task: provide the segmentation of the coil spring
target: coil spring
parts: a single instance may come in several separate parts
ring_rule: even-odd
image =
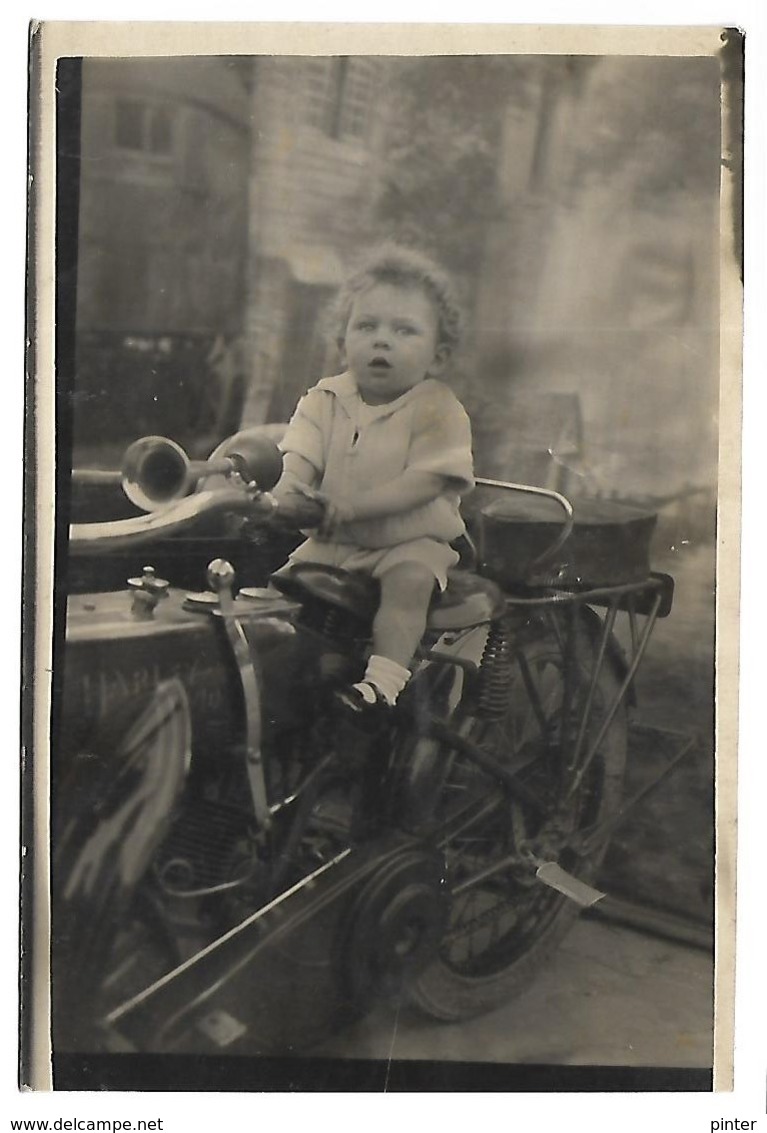
[[[507,711],[512,659],[511,644],[506,626],[501,622],[492,622],[480,664],[477,693],[477,715],[485,718],[498,719],[503,717]]]
[[[343,618],[340,610],[334,606],[329,605],[323,613],[322,623],[319,631],[325,636],[332,638],[342,635]]]
[[[333,638],[341,636],[343,617],[341,611],[335,607],[322,601],[309,601],[304,604],[302,619],[305,624],[316,633],[326,637]]]

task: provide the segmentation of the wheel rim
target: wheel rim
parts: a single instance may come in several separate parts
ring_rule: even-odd
[[[518,772],[518,779],[542,801],[544,818],[536,817],[530,808],[495,788],[497,804],[491,817],[468,823],[459,835],[452,835],[442,842],[454,894],[450,920],[438,954],[443,965],[455,974],[471,980],[491,978],[522,958],[558,917],[566,898],[536,880],[529,854],[540,860],[557,861],[563,868],[581,877],[593,872],[601,851],[580,848],[581,834],[599,818],[603,808],[606,777],[605,751],[618,724],[610,725],[577,790],[564,806],[568,779],[562,747],[573,743],[588,681],[587,668],[579,662],[566,721],[563,709],[565,678],[563,654],[555,641],[547,640],[519,650],[515,656],[505,717],[496,723],[466,716],[460,727],[464,734]],[[461,755],[452,754],[442,790],[443,815],[446,821],[473,798],[479,806],[488,789],[488,776]],[[597,684],[580,763],[607,710],[605,690]],[[472,878],[507,861],[505,867],[472,885]]]

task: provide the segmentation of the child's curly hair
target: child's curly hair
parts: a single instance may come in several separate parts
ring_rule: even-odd
[[[439,343],[454,349],[460,341],[462,326],[462,314],[450,278],[447,273],[426,255],[410,248],[393,243],[386,243],[372,249],[340,289],[332,308],[331,317],[336,341],[341,343],[345,335],[353,304],[357,297],[376,284],[386,284],[397,287],[421,289],[434,303],[438,320],[437,335]]]

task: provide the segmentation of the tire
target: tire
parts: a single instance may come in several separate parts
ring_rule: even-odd
[[[594,829],[616,814],[620,803],[627,748],[627,722],[624,702],[619,706],[578,787],[564,806],[558,826],[553,822],[553,809],[565,799],[563,741],[573,750],[580,708],[585,705],[602,624],[594,613],[586,608],[574,613],[575,640],[570,723],[564,730],[562,706],[565,687],[564,641],[568,614],[560,608],[556,623],[542,623],[531,639],[514,647],[514,630],[509,631],[511,661],[504,684],[505,704],[501,721],[493,724],[458,708],[451,725],[491,754],[508,769],[520,768],[516,779],[546,802],[540,818],[525,801],[517,801],[462,751],[447,752],[443,740],[440,764],[445,768],[436,805],[436,819],[449,825],[457,797],[476,800],[476,808],[484,806],[486,816],[441,840],[453,897],[449,924],[435,958],[410,987],[412,1000],[430,1016],[445,1021],[458,1021],[489,1011],[524,991],[575,922],[581,908],[535,878],[535,866],[523,863],[526,844],[539,860],[554,860],[586,884],[594,881],[607,848],[610,833]],[[583,753],[587,752],[620,689],[621,677],[608,648],[595,687]],[[512,855],[516,861],[457,894],[462,882]],[[533,711],[533,695],[522,674],[525,665],[538,696],[539,713]],[[496,799],[494,813],[487,815],[487,800]]]

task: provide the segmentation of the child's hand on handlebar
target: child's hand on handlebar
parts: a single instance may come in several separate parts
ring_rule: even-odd
[[[276,497],[268,493],[262,494],[269,498],[264,500],[264,517],[267,521],[281,526],[314,528],[322,521],[324,514],[324,504],[313,489],[301,487],[292,488]]]
[[[325,540],[332,538],[340,525],[350,522],[355,518],[354,510],[349,504],[336,502],[322,492],[300,483],[296,483],[277,497],[269,493],[262,493],[254,502],[259,511],[267,522],[290,527],[316,528],[316,537]]]

